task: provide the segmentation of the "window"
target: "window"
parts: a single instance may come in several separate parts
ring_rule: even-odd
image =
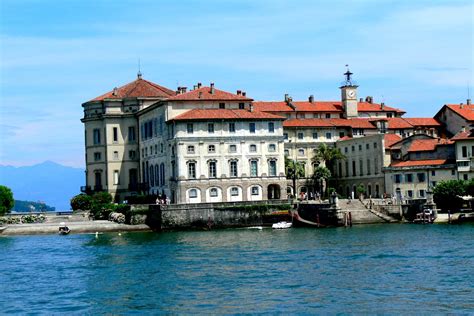
[[[356,161],[352,161],[352,176],[356,176]]]
[[[269,133],[274,133],[274,124],[273,122],[269,122],[268,125],[268,129]]]
[[[197,178],[196,177],[196,163],[194,162],[189,162],[188,165],[188,178],[193,179]]]
[[[218,189],[216,188],[211,188],[210,191],[210,197],[217,197],[218,195]]]
[[[417,152],[416,151],[415,156],[417,159],[421,158],[421,153],[419,152]]]
[[[462,156],[463,158],[467,157],[467,146],[462,146]]]
[[[374,160],[374,173],[377,174],[378,174],[379,170],[378,169],[378,160],[376,157]]]
[[[305,153],[304,149],[298,149],[298,156],[304,156],[305,154]]]
[[[297,133],[297,137],[299,140],[303,140],[304,136],[304,133],[303,132],[299,132]]]
[[[313,132],[312,134],[312,138],[314,139],[318,139],[318,133],[317,132]]]
[[[197,198],[197,191],[196,189],[193,189],[189,190],[189,198]]]
[[[256,152],[257,150],[257,146],[255,144],[251,144],[249,147],[249,151],[252,152]]]
[[[136,141],[136,137],[135,128],[134,126],[129,126],[128,129],[128,138],[129,142],[134,142]]]
[[[330,114],[328,113],[326,113],[325,117],[327,118],[331,118]]]
[[[118,185],[119,183],[119,172],[118,170],[114,170],[114,185]]]
[[[148,156],[148,147],[145,147],[145,156]]]
[[[364,172],[363,174],[363,160],[359,160],[359,166],[360,172],[360,176],[363,176]]]
[[[425,196],[425,190],[421,189],[420,191],[419,189],[419,196],[420,198],[424,198]]]
[[[145,152],[143,148],[142,149],[142,158],[146,157],[145,156]]]
[[[234,161],[230,161],[230,176],[232,177],[236,177],[238,176],[238,172],[237,161],[233,160]]]
[[[229,152],[232,153],[236,153],[237,151],[237,145],[229,145]]]
[[[99,152],[95,152],[94,155],[94,161],[100,161],[101,159],[101,153]]]
[[[432,187],[435,187],[437,185],[437,181],[432,181]]]
[[[119,156],[118,151],[114,151],[113,154],[113,158],[114,160],[118,160],[119,158]]]
[[[155,155],[159,154],[158,153],[158,146],[156,143],[154,147],[155,151]]]
[[[370,148],[370,144],[366,144],[366,149],[369,150]]]
[[[455,175],[455,170],[451,170],[451,175],[455,176],[453,175]]]
[[[208,123],[208,133],[214,133],[214,123]]]
[[[188,146],[187,147],[187,153],[190,154],[194,154],[195,152],[195,147],[192,145]]]
[[[345,133],[343,132],[339,132],[339,138],[343,138],[345,135]]]
[[[407,195],[409,198],[413,198],[413,191],[411,190],[407,190]]]
[[[367,175],[370,175],[371,173],[371,160],[369,159],[367,159]]]
[[[96,145],[101,143],[100,130],[101,129],[94,129],[93,132],[93,144]]]
[[[289,139],[288,138],[288,133],[284,133],[283,135],[285,140]]]
[[[276,145],[274,144],[269,144],[268,147],[268,151],[271,152],[275,152],[276,150]]]
[[[349,163],[347,160],[345,163],[345,176],[348,177],[349,175]]]
[[[345,147],[344,150],[345,153],[348,153],[348,147]]]
[[[374,142],[373,146],[375,150],[377,147],[377,143]]]
[[[285,148],[284,153],[285,156],[289,156],[289,151],[290,150],[286,149]]]
[[[234,133],[235,131],[235,123],[231,122],[233,123],[229,123],[229,131],[230,133]]]
[[[354,152],[355,151],[355,147],[353,144],[351,147],[351,151]]]
[[[249,123],[249,129],[250,133],[255,133],[256,129],[256,127],[255,123],[251,122],[253,123]]]
[[[463,174],[463,180],[468,180],[468,174]]]
[[[251,195],[259,195],[259,187],[257,186],[253,186],[251,189]]]
[[[239,103],[239,109],[244,109],[245,108],[245,104],[243,103]]]
[[[160,183],[162,186],[165,185],[165,168],[164,163],[161,163],[160,168],[160,177],[161,183]]]
[[[413,181],[413,175],[411,174],[406,174],[405,177],[405,182],[410,183],[414,182]]]
[[[155,166],[155,171],[154,169],[155,178],[155,182],[156,186],[159,186],[160,181],[159,176],[159,168],[158,164],[156,165]]]
[[[425,173],[417,173],[417,176],[418,182],[425,182]]]
[[[194,127],[192,123],[188,123],[187,126],[187,133],[189,134],[193,134],[193,128],[194,130],[193,126]]]
[[[136,159],[136,151],[134,150],[130,150],[129,153],[129,159],[134,160]]]
[[[219,103],[219,109],[225,109],[225,103]]]
[[[209,145],[208,148],[208,152],[211,153],[215,153],[215,145]]]
[[[254,160],[251,160],[250,163],[250,176],[256,177],[258,174],[258,161]]]
[[[239,195],[239,191],[238,187],[232,187],[230,190],[231,197],[232,196],[237,196]]]
[[[362,151],[362,145],[360,144],[358,145],[359,151]]]
[[[160,152],[163,153],[164,151],[164,147],[163,143],[160,143]]]
[[[155,185],[154,180],[155,179],[153,175],[154,173],[154,168],[152,164],[149,168],[149,182],[151,187],[153,187]]]
[[[274,160],[270,160],[269,163],[269,175],[272,176],[276,176],[277,174],[276,165],[276,161]]]
[[[436,171],[434,170],[432,170],[431,173],[432,176],[436,176]]]
[[[113,142],[118,142],[118,131],[117,127],[113,127]]]
[[[216,178],[217,174],[216,167],[216,161],[210,161],[209,164],[209,178]]]

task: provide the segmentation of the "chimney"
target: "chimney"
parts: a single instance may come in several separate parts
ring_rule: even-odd
[[[372,104],[373,102],[373,97],[371,96],[367,96],[365,100],[366,102]]]
[[[464,104],[462,103],[460,103],[460,109],[463,109],[464,108]]]
[[[241,95],[242,90],[241,92],[241,90],[237,90],[236,93],[237,95]]]
[[[242,96],[246,97],[244,96],[246,96],[246,92],[244,90],[242,93]]]
[[[181,87],[181,93],[186,93],[187,91],[187,87]]]
[[[197,85],[194,85],[193,88],[193,90],[196,90],[197,89]]]
[[[199,91],[198,98],[201,99],[202,97],[202,91]]]
[[[466,131],[466,127],[464,126],[463,125],[461,129],[463,133],[464,132]]]
[[[249,111],[252,112],[253,112],[253,105],[251,102],[249,105]]]
[[[197,85],[198,90],[200,87],[201,89],[202,84],[203,83],[198,82]]]
[[[471,105],[471,99],[467,99],[466,105],[467,103],[467,105]]]
[[[112,95],[116,96],[118,94],[118,90],[117,87],[114,87],[112,94]]]
[[[363,98],[361,98],[360,97],[359,102],[363,102]]]
[[[309,102],[312,103],[314,102],[314,95],[310,95],[309,98]]]
[[[384,102],[380,102],[382,103],[380,104],[381,110],[384,110],[384,104],[385,106]]]
[[[290,95],[286,94],[284,96],[284,101],[287,102],[288,102],[288,98],[289,96]]]
[[[213,94],[214,94],[215,90],[214,87],[214,83],[211,82],[210,85],[210,93]]]

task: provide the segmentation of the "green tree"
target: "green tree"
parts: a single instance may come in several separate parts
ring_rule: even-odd
[[[364,186],[361,184],[360,184],[356,187],[356,191],[359,197],[361,197],[361,195],[365,195],[366,191]]]
[[[312,163],[315,164],[325,166],[330,170],[333,170],[334,163],[339,160],[343,160],[347,158],[346,157],[338,148],[328,146],[327,144],[322,144],[316,149],[315,154],[312,159]]]
[[[110,193],[106,192],[96,192],[92,197],[91,205],[90,210],[92,215],[97,219],[105,219],[107,218],[109,213],[114,209],[114,205],[111,203],[113,198],[112,197]]]
[[[303,163],[290,159],[289,159],[285,157],[285,171],[287,179],[292,179],[293,181],[293,194],[296,194],[296,181],[297,179],[305,177],[305,167]]]
[[[312,175],[313,186],[317,188],[321,194],[323,197],[326,190],[327,185],[327,181],[331,176],[331,172],[327,167],[321,166],[319,166],[314,169],[313,177]]]
[[[0,216],[1,216],[7,213],[13,208],[14,204],[13,194],[10,188],[6,187],[7,186],[0,185]]]
[[[88,195],[84,194],[80,194],[75,196],[70,200],[70,203],[72,210],[90,210],[91,208],[92,201],[92,197]]]
[[[445,211],[452,210],[458,210],[462,207],[464,202],[462,198],[458,197],[466,194],[466,188],[470,188],[469,184],[461,180],[449,180],[445,181],[441,181],[434,187],[433,192],[433,197],[437,207]]]

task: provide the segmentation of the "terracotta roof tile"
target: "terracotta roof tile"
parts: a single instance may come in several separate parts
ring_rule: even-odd
[[[456,134],[456,135],[451,138],[452,141],[467,140],[474,140],[474,133],[471,131],[461,131]]]
[[[175,121],[190,120],[255,120],[283,120],[286,118],[272,114],[264,112],[256,111],[251,112],[247,110],[227,109],[193,109],[181,114],[170,120],[170,121],[177,120]]]
[[[474,121],[474,105],[472,104],[468,105],[452,104],[447,104],[446,106],[458,114],[465,119],[469,121]]]
[[[443,159],[437,159],[433,160],[417,160],[403,161],[391,162],[393,163],[389,166],[391,167],[404,167],[425,166],[431,166],[447,164],[449,160]]]
[[[341,101],[316,101],[312,102],[306,101],[293,101],[292,104],[296,107],[296,111],[303,112],[333,112],[342,113],[343,110]],[[285,101],[257,101],[253,103],[259,111],[282,112],[294,112],[293,108],[288,105]],[[386,106],[383,107],[379,104],[370,103],[364,102],[358,102],[358,111],[363,112],[390,112],[405,113],[404,111],[394,108]]]
[[[442,145],[449,145],[454,143],[450,140],[439,138],[437,139],[419,139],[413,140],[408,149],[408,152],[430,151],[435,151],[437,146]]]
[[[440,127],[442,126],[440,122],[433,118],[402,118],[410,124],[414,126],[433,127]]]
[[[384,134],[384,138],[385,148],[388,148],[402,139],[402,137],[396,134],[389,133],[385,133],[387,134]]]
[[[283,123],[284,127],[347,127],[369,129],[375,129],[375,126],[366,119],[360,119],[356,118],[352,119],[338,119],[334,118],[330,119],[309,118],[307,119],[288,119]]]
[[[184,93],[172,96],[167,99],[169,101],[195,101],[212,100],[221,101],[219,100],[228,101],[252,101],[253,99],[247,97],[242,95],[235,94],[214,88],[214,93],[211,93],[211,88],[204,86],[203,87]]]
[[[119,99],[128,98],[147,97],[166,98],[174,94],[174,91],[146,80],[142,79],[137,79],[137,80],[115,89],[95,98],[90,101],[101,101],[105,99]]]

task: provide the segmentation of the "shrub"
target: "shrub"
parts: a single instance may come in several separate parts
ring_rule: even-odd
[[[5,214],[7,213],[13,208],[14,204],[13,194],[10,188],[6,187],[7,186],[0,185],[0,216]]]
[[[88,195],[84,194],[80,194],[75,196],[70,200],[70,203],[72,210],[89,210],[91,209],[92,197]]]
[[[434,195],[433,196],[435,202],[438,208],[442,209],[443,211],[452,210],[459,210],[462,206],[464,202],[459,196],[465,195],[466,191],[466,183],[461,180],[449,180],[447,181],[441,181],[437,184],[433,190]]]

